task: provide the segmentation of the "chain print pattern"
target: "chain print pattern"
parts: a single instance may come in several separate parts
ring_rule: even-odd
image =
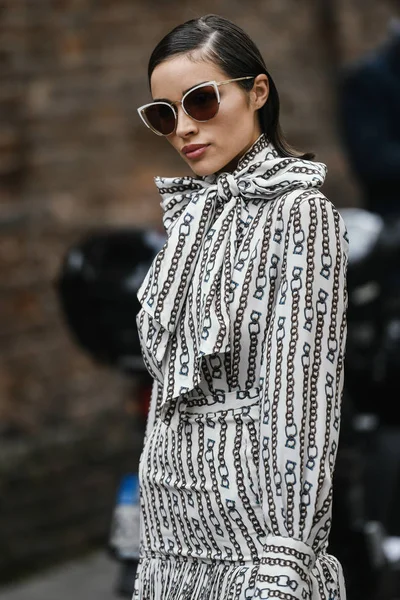
[[[330,449],[330,441],[331,437],[330,430],[332,418],[333,402],[333,377],[331,373],[327,371],[325,378],[326,410],[326,433],[322,447],[321,462],[321,466],[318,477],[318,483],[317,496],[320,496],[326,477],[326,467],[331,473],[331,465],[327,455]],[[332,256],[329,249],[329,228],[327,211],[325,207],[321,206],[323,239],[323,252],[321,259],[323,267],[320,274],[327,279],[331,277]],[[337,345],[336,334],[336,318],[339,287],[338,274],[339,261],[335,266],[335,271],[332,275],[332,286],[330,291],[331,297],[331,310],[329,316],[329,337],[332,335],[332,321],[335,325],[335,340]],[[330,363],[334,361],[329,359],[329,338],[328,339],[328,359]],[[329,509],[329,505],[325,505],[325,510]],[[340,257],[340,248],[337,249]]]
[[[206,494],[207,484],[207,479],[204,467],[204,464],[201,458],[203,454],[199,452],[197,459],[198,469],[200,480],[200,487],[203,493],[203,499],[206,503],[210,525],[204,520],[205,526],[210,540],[212,540],[214,548],[214,558],[221,559],[222,557],[222,553],[217,541],[214,538],[213,531],[222,538],[224,535],[224,531],[221,525],[221,523],[214,509],[208,494]],[[201,447],[204,453],[204,438],[199,438],[199,447]]]
[[[280,386],[282,363],[282,345],[279,340],[285,319],[283,316],[279,321],[275,340],[273,327],[266,328],[265,332],[268,336],[266,357],[272,354],[272,346],[276,342],[278,355],[277,362],[277,368],[275,372],[275,396],[272,403],[269,395],[265,395],[265,401],[262,412],[263,418],[269,426],[271,425],[273,440],[271,449],[268,444],[269,438],[262,439],[262,448],[261,452],[263,469],[262,470],[265,474],[265,480],[266,494],[271,523],[271,529],[277,536],[279,532],[279,526],[276,511],[277,509],[274,498],[276,496],[281,496],[282,475],[279,469],[272,470],[277,463],[277,422],[274,416],[273,406],[277,403]],[[286,263],[286,258],[289,248],[290,230],[289,225],[285,236],[284,253],[284,262],[282,266],[282,273],[285,273]],[[273,377],[270,367],[271,363],[267,363],[267,378]],[[285,279],[282,275],[282,288],[285,284]]]
[[[239,255],[239,260],[233,268],[243,270],[244,262],[243,256],[250,257],[243,284],[243,288],[240,300],[240,304],[236,316],[233,332],[233,349],[232,372],[232,387],[238,387],[239,365],[240,361],[236,358],[240,356],[241,336],[241,331],[243,324],[243,320],[247,305],[247,299],[249,292],[250,283],[252,279],[255,262],[257,255],[257,246],[250,255],[250,242],[254,239],[254,234],[264,212],[259,209],[246,238],[243,243],[243,247]],[[256,352],[257,343],[253,331],[253,339],[250,339],[252,343],[249,350],[249,369],[248,378],[251,379],[251,365],[254,365]],[[253,383],[255,378],[253,373]],[[246,386],[251,388],[251,384]]]
[[[247,518],[249,519],[256,535],[258,539],[265,537],[266,533],[261,526],[257,515],[251,504],[250,500],[247,494],[243,469],[242,462],[241,452],[243,436],[243,421],[241,415],[235,415],[236,427],[236,434],[234,446],[234,462],[238,492],[240,498],[245,509]],[[243,530],[243,537],[246,539],[248,546],[252,553],[252,559],[257,561],[257,550],[253,542],[246,529]],[[249,412],[249,407],[246,407],[243,411],[243,415],[247,415]]]
[[[302,271],[302,267],[294,267],[289,275],[291,277],[290,281],[291,299],[291,319],[290,330],[289,351],[286,364],[287,368],[286,374],[287,382],[286,407],[286,425],[285,427],[286,447],[291,448],[295,448],[297,441],[297,436],[298,432],[294,416],[295,382],[295,372],[294,359],[299,336],[298,332],[299,308],[299,298],[302,286],[302,281],[301,277]],[[287,489],[287,503],[286,526],[288,532],[292,537],[294,534],[294,487],[297,481],[294,471],[291,468],[292,462],[288,462],[286,466],[285,481]],[[293,230],[294,254],[303,254],[303,238],[304,232],[301,227],[300,215],[296,215],[293,222]]]
[[[257,255],[257,250],[255,249],[251,255],[249,267],[246,272],[246,276],[243,282],[242,291],[239,307],[237,311],[233,329],[234,333],[233,340],[233,349],[232,372],[232,383],[233,387],[238,387],[239,368],[240,362],[239,358],[241,345],[241,332],[245,313],[246,303],[243,299],[247,298],[251,279],[254,262]]]
[[[250,419],[247,425],[249,433],[248,437],[249,441],[250,449],[252,460],[252,464],[259,465],[260,457],[260,450],[258,440],[258,434],[257,421]],[[256,504],[260,506],[260,496],[259,492],[260,488],[260,471],[258,468],[256,471],[256,478],[255,483],[252,477],[250,472],[249,478],[252,482],[250,487],[256,499]]]
[[[204,476],[203,464],[202,458],[204,455],[204,423],[200,417],[196,417],[196,422],[198,425],[199,432],[198,443],[199,451],[197,455],[197,462],[198,470],[200,477],[200,486],[203,491],[203,496],[207,484],[207,480]],[[206,526],[209,539],[213,539],[213,535],[206,520],[202,523]],[[217,555],[220,551],[217,544]],[[220,527],[217,527],[217,530],[220,530]],[[209,535],[211,531],[211,536]]]
[[[196,486],[197,482],[197,478],[195,474],[192,452],[192,440],[191,435],[192,431],[192,427],[191,423],[184,422],[184,431],[187,444],[188,455],[188,478],[192,483],[191,485],[195,491],[197,499],[197,512],[200,519],[202,523],[206,523],[206,518],[204,513],[202,504],[203,496],[201,492],[201,484],[200,487],[200,491]],[[199,555],[201,549],[201,545],[198,545],[197,550]],[[194,507],[194,503],[192,498],[192,502],[190,505],[193,510]]]
[[[146,276],[138,295],[142,308],[137,318],[144,362],[155,380],[139,468],[141,521],[140,555],[133,600],[271,600],[346,600],[341,564],[327,550],[331,521],[332,485],[340,423],[347,308],[346,278],[348,241],[344,222],[333,205],[317,189],[324,179],[325,167],[318,163],[280,156],[263,135],[239,162],[235,172],[199,178],[156,179],[162,198],[163,217],[168,239]]]
[[[193,218],[191,214],[186,214],[184,220],[180,228],[180,233],[175,253],[172,258],[171,265],[168,271],[168,275],[163,287],[158,296],[156,307],[154,315],[156,320],[158,319],[162,308],[169,291],[175,280],[174,276],[176,268],[182,257],[182,253],[190,233],[190,224]],[[178,298],[182,297],[186,282],[190,272],[190,266],[193,262],[202,240],[206,223],[206,217],[201,220],[199,229],[194,243],[185,264],[177,293]],[[170,321],[168,324],[168,328],[175,324],[178,314],[178,303],[176,303],[171,313]],[[212,197],[208,202],[208,210],[211,211],[212,207]]]
[[[194,554],[194,550],[191,545],[191,543],[187,535],[184,522],[189,531],[189,534],[192,540],[194,539],[194,531],[189,520],[184,491],[186,487],[186,480],[185,469],[182,460],[182,435],[178,435],[174,441],[176,441],[177,453],[172,452],[173,469],[176,474],[179,474],[179,481],[176,482],[176,489],[180,497],[180,503],[177,499],[176,495],[174,495],[174,511],[182,531],[182,536],[186,545],[189,550],[189,553]],[[181,507],[182,509],[182,517],[181,514]]]
[[[243,555],[239,544],[234,533],[229,519],[221,499],[221,489],[219,485],[215,463],[215,455],[214,450],[215,440],[209,438],[207,441],[207,449],[205,453],[205,459],[208,464],[211,478],[212,488],[215,495],[215,501],[218,507],[220,514],[223,519],[226,531],[233,547],[232,549],[228,546],[224,546],[225,553],[230,560],[233,555],[233,550],[235,550],[237,558],[239,561],[243,560]]]
[[[312,208],[310,228],[308,229],[307,242],[307,253],[305,281],[305,310],[303,315],[304,321],[303,320],[305,330],[311,332],[312,324],[314,318],[313,303],[314,266],[316,229],[315,220],[315,212]],[[305,438],[307,427],[307,418],[310,414],[309,403],[310,354],[311,348],[310,344],[305,340],[302,349],[301,361],[304,375],[304,381],[302,399],[302,413],[300,433],[300,459],[303,464],[305,460],[304,452],[305,450]],[[300,534],[304,536],[304,531],[308,508],[310,504],[310,490],[312,485],[308,480],[303,472],[300,480],[301,490],[300,513]]]
[[[145,531],[148,532],[156,530],[159,547],[166,550],[166,540],[164,540],[161,529],[161,521],[164,527],[169,527],[169,519],[164,507],[158,518],[153,518],[152,512],[148,512],[151,523],[151,528],[149,527],[150,523],[145,524]],[[162,497],[159,486],[151,486],[148,491],[152,502],[152,507],[159,506],[163,506],[161,503]],[[159,433],[154,437],[155,443],[150,445],[149,452],[155,452],[157,448],[161,446],[161,433]],[[158,477],[159,466],[157,461],[158,455],[154,461],[154,474],[153,474],[155,481]],[[150,464],[148,464],[146,468],[150,469]],[[147,491],[145,487],[143,491]]]

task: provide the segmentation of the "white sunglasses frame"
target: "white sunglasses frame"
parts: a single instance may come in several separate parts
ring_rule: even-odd
[[[174,102],[158,101],[148,103],[137,108],[138,113],[144,124],[154,133],[159,136],[166,137],[175,133],[178,121],[178,114],[176,110],[176,105],[181,104],[183,110],[187,116],[198,122],[206,122],[215,117],[218,113],[221,100],[218,86],[225,85],[234,82],[243,80],[254,79],[256,76],[245,76],[247,77],[242,77],[218,82],[213,80],[211,81],[202,83],[192,88],[184,94],[181,101]],[[185,109],[184,105],[184,101],[187,96],[196,90],[203,87],[209,86],[213,86],[217,97],[218,107],[216,114],[211,119],[201,120],[196,119],[189,114]],[[163,134],[154,129],[147,121],[144,112],[146,108],[154,105],[166,105],[172,109],[175,115],[175,128],[170,134]]]

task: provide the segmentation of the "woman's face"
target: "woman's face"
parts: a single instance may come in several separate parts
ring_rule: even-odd
[[[255,80],[252,92],[247,92],[235,82],[219,87],[221,100],[217,115],[207,122],[199,122],[186,115],[180,104],[176,105],[178,120],[176,130],[166,138],[198,176],[214,174],[222,170],[230,172],[234,170],[240,157],[248,150],[261,134],[257,111],[265,102],[268,96],[268,81],[266,75],[259,75]],[[180,101],[187,90],[201,83],[211,81],[223,81],[231,79],[213,63],[200,60],[195,62],[184,55],[179,55],[162,63],[155,68],[151,77],[151,90],[153,99],[166,99],[172,102]],[[191,145],[204,145],[204,149],[191,155],[184,152]]]

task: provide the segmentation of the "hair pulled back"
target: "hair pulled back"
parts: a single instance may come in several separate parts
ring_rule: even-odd
[[[310,153],[302,154],[290,146],[283,135],[279,121],[280,104],[278,92],[271,76],[268,72],[262,56],[256,45],[242,29],[227,19],[217,15],[211,14],[196,19],[192,19],[176,27],[159,42],[151,54],[148,67],[148,74],[149,84],[154,69],[160,64],[175,55],[186,54],[194,60],[209,60],[227,74],[228,78],[239,78],[251,75],[255,77],[260,74],[266,74],[269,80],[269,95],[266,103],[258,111],[261,130],[273,144],[281,157],[297,157],[310,160],[314,158],[314,154]],[[251,90],[253,86],[253,80],[246,80],[236,83],[247,91]]]

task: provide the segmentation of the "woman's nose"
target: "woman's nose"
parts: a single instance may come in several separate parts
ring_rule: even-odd
[[[181,137],[185,137],[191,134],[196,133],[198,129],[196,121],[186,114],[181,105],[177,105],[177,112],[178,116],[177,118],[176,135]]]

